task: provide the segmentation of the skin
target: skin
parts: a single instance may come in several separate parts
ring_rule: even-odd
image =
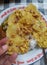
[[[5,39],[0,40],[0,65],[11,65],[12,63],[16,63],[15,60],[17,58],[17,54],[15,53],[10,56],[6,54],[6,52],[8,48],[8,47],[5,43],[7,40],[7,38],[3,38]]]

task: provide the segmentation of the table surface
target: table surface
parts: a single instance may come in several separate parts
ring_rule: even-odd
[[[47,19],[47,0],[1,0],[0,3],[0,13],[7,8],[10,7],[18,5],[26,4],[25,5],[29,3],[31,3],[35,4],[39,11],[41,11],[45,16]],[[43,56],[40,60],[32,64],[29,65],[46,65],[44,64],[44,60]]]

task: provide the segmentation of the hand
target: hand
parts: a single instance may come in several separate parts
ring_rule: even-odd
[[[7,52],[8,47],[5,43],[7,40],[7,38],[3,38],[5,39],[0,40],[0,65],[12,65],[10,64],[15,63],[15,59],[17,58],[17,54],[15,53],[10,56],[5,54],[6,50]]]

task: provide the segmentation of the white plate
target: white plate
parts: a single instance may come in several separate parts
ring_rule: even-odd
[[[32,50],[27,53],[22,55],[18,55],[17,59],[16,60],[16,64],[13,65],[26,65],[31,64],[35,62],[41,58],[42,58],[43,55],[42,50],[43,49],[36,49]],[[20,6],[15,6],[7,9],[3,11],[0,15],[0,25],[8,16],[9,15],[15,10],[18,8],[20,8],[20,9],[26,6],[22,5]],[[47,21],[44,15],[41,13],[41,14],[46,21]]]

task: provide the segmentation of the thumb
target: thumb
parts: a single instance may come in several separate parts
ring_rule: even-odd
[[[2,55],[6,50],[7,52],[8,46],[7,45],[2,45],[4,46],[0,47],[0,55]]]

